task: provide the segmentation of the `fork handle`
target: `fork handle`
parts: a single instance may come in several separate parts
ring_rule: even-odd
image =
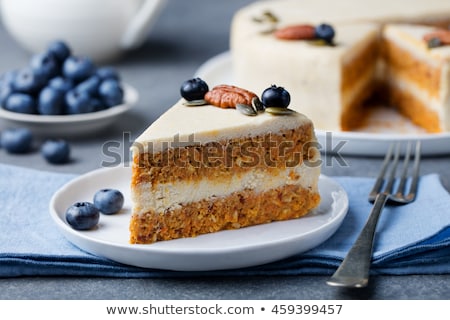
[[[376,197],[374,204],[367,221],[356,241],[339,267],[333,275],[327,282],[327,284],[332,286],[353,287],[365,287],[368,283],[370,266],[372,258],[373,247],[375,231],[379,217],[388,199],[389,195],[385,193],[379,193]]]

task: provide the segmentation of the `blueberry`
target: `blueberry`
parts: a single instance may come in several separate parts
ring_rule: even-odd
[[[124,197],[122,193],[118,190],[114,189],[101,189],[95,193],[94,198],[94,205],[98,208],[101,213],[109,215],[114,214],[118,212],[122,209],[124,202]]]
[[[56,40],[52,42],[51,42],[48,47],[48,52],[52,53],[58,61],[60,63],[61,63],[68,58],[71,54],[71,49],[64,41]]]
[[[18,70],[10,70],[0,75],[0,85],[12,85],[16,76],[17,76],[18,72]]]
[[[68,162],[70,157],[70,147],[67,141],[60,139],[52,140],[47,140],[42,144],[41,149],[41,153],[44,158],[50,163],[55,164],[63,164]]]
[[[59,76],[54,78],[53,78],[48,82],[48,86],[61,91],[65,93],[74,88],[74,85],[72,80]]]
[[[30,114],[36,114],[37,110],[36,109],[36,104],[35,100],[31,95],[23,93],[11,93],[7,98],[4,107],[6,110],[19,113]]]
[[[2,83],[4,82],[0,83],[0,106],[5,106],[7,98],[13,93],[13,90],[11,85],[7,83]]]
[[[100,77],[101,80],[112,79],[118,81],[120,81],[120,77],[118,72],[117,71],[114,67],[106,66],[102,67],[99,67],[96,72],[96,75]]]
[[[25,128],[12,128],[10,129],[6,129],[2,132],[0,145],[4,148],[7,152],[16,154],[29,152],[31,150],[33,138],[32,134],[30,130]]]
[[[290,96],[289,92],[282,87],[278,87],[274,85],[272,85],[272,86],[264,90],[261,96],[261,100],[265,108],[272,107],[287,108],[290,102]]]
[[[183,98],[189,101],[198,100],[204,99],[204,96],[209,90],[208,86],[205,81],[199,78],[195,78],[186,81],[182,83],[180,90],[180,93]]]
[[[66,220],[71,227],[77,230],[86,230],[91,229],[97,225],[99,221],[100,215],[99,210],[92,203],[88,202],[77,202],[72,205],[67,209],[65,214]]]
[[[327,42],[328,43],[332,43],[335,35],[335,31],[333,27],[331,25],[327,24],[321,24],[317,26],[316,25],[315,32],[316,38],[321,39]]]
[[[434,38],[429,39],[427,43],[428,48],[435,48],[439,47],[443,45],[441,39],[437,37],[432,37]]]
[[[34,73],[39,75],[47,80],[59,74],[60,70],[58,62],[54,56],[50,53],[44,52],[46,53],[40,53],[33,55],[30,61],[30,66]]]
[[[12,84],[13,90],[25,93],[34,94],[40,91],[45,85],[47,80],[46,77],[39,73],[34,73],[33,68],[28,67],[19,71],[16,76]]]
[[[39,114],[46,115],[58,115],[63,114],[65,107],[65,94],[63,91],[47,86],[41,91],[38,97],[38,101],[37,110]]]
[[[78,114],[94,112],[95,111],[95,107],[90,96],[84,92],[79,92],[75,90],[71,90],[65,94],[65,114]]]
[[[63,75],[67,78],[71,79],[75,82],[80,82],[86,79],[92,75],[95,71],[95,67],[91,59],[87,57],[70,56],[64,61],[63,68]]]
[[[95,97],[91,97],[91,103],[93,106],[94,112],[98,111],[102,111],[103,110],[108,109],[108,108],[99,98]]]
[[[87,79],[77,85],[75,89],[78,92],[84,92],[91,96],[95,96],[98,92],[101,81],[99,77],[95,75],[93,75]]]
[[[118,81],[111,79],[103,80],[100,85],[98,90],[99,96],[103,103],[108,107],[119,105],[123,103],[124,95],[123,89]]]

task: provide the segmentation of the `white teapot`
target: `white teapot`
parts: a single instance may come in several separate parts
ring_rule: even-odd
[[[166,0],[1,0],[1,12],[3,25],[15,40],[26,49],[32,52],[42,52],[52,40],[65,40],[77,55],[86,55],[97,62],[111,61],[119,57],[125,51],[139,47],[143,42],[151,25],[163,6]]]

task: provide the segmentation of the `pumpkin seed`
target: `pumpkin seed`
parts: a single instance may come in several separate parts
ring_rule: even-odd
[[[263,17],[268,20],[272,23],[278,23],[279,21],[279,20],[273,13],[269,11],[266,11],[263,13]]]
[[[265,108],[265,111],[273,115],[290,115],[295,113],[297,112],[293,110],[288,108],[272,107],[267,107],[269,108]]]
[[[275,24],[279,22],[279,20],[274,14],[269,11],[264,11],[266,12],[263,12],[262,16],[256,17],[252,17],[252,19],[254,22],[261,23],[266,23],[266,22]]]
[[[199,106],[207,105],[208,103],[203,99],[199,99],[201,100],[195,100],[187,101],[187,99],[184,103],[183,101],[183,105],[190,107]]]
[[[253,107],[249,105],[245,104],[237,104],[236,107],[237,110],[241,113],[248,116],[256,116],[257,114],[257,113]]]
[[[261,101],[258,97],[254,97],[252,100],[252,105],[254,109],[258,112],[263,112],[264,110],[264,106]]]
[[[328,42],[322,39],[312,39],[314,40],[309,40],[308,43],[315,46],[326,46],[335,47],[336,45],[336,43],[332,42]]]
[[[267,29],[261,30],[260,33],[264,35],[268,34],[272,34],[276,29],[276,25],[278,24],[279,20],[274,14],[269,11],[264,11],[261,16],[257,17],[253,17],[252,19],[254,22],[262,24],[267,25]]]
[[[265,20],[259,17],[252,17],[252,20],[257,23],[263,23],[264,21]]]

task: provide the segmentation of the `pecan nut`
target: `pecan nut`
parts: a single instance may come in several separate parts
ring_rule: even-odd
[[[303,25],[293,25],[282,28],[275,31],[274,34],[278,39],[289,40],[311,40],[316,38],[315,27],[311,25],[305,24],[301,24]]]
[[[240,88],[236,86],[228,85],[218,85],[211,90],[206,93],[204,98],[206,102],[212,105],[222,108],[236,108],[236,104],[241,104],[252,105],[252,99],[258,96],[250,91]]]
[[[450,43],[450,30],[443,29],[439,29],[425,34],[423,38],[425,40],[424,41],[428,42],[433,39],[439,39],[441,44],[444,45],[449,45]]]

